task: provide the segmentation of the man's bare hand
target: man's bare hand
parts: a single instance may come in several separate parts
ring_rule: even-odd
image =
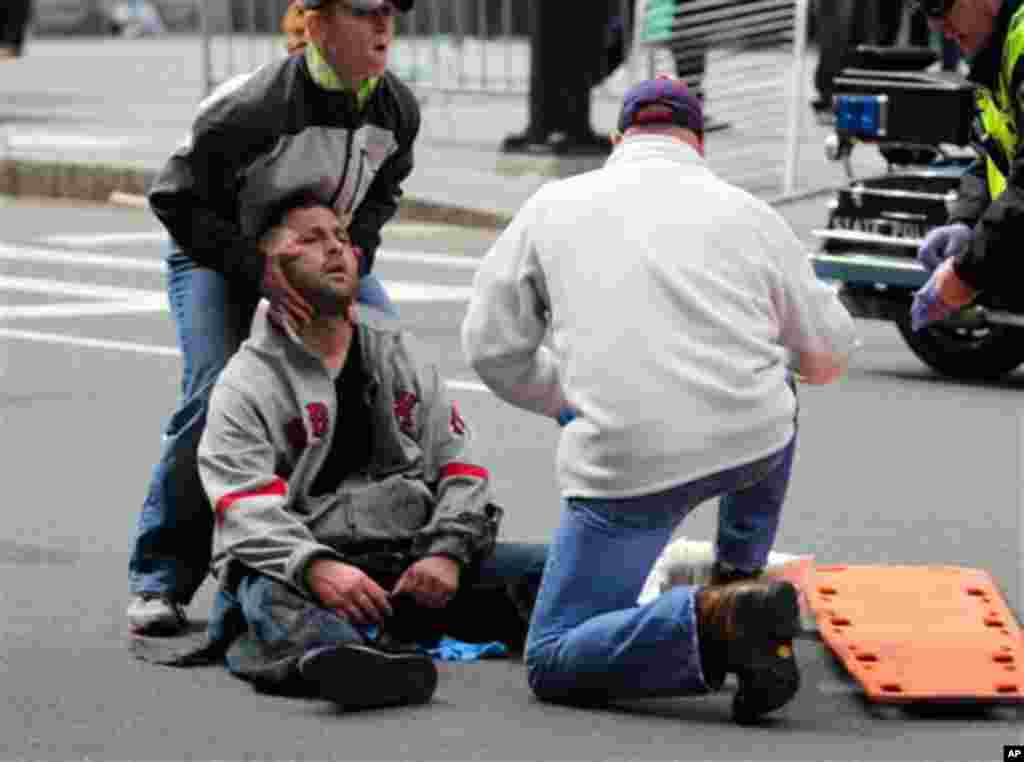
[[[457,591],[461,569],[457,562],[445,556],[429,556],[418,561],[409,567],[397,582],[392,594],[408,593],[421,605],[432,608],[444,608]]]
[[[275,239],[266,254],[266,264],[263,276],[262,289],[264,293],[270,300],[272,317],[287,324],[296,334],[314,318],[313,308],[292,286],[285,275],[284,268],[287,262],[302,256],[302,251],[297,244],[294,233],[286,231]]]
[[[307,586],[324,607],[331,609],[355,624],[378,624],[393,613],[386,591],[358,568],[338,561],[327,559],[318,559],[311,563],[306,573]]]

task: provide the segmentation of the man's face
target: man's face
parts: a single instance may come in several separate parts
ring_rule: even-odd
[[[291,236],[293,249],[297,248],[301,252],[300,256],[285,258],[282,262],[283,271],[291,284],[315,308],[317,316],[336,316],[345,314],[355,298],[359,282],[357,258],[346,232],[336,214],[326,207],[293,208],[285,217],[283,235]]]
[[[289,55],[293,55],[305,48],[306,36],[304,12],[300,3],[292,2],[289,6],[281,22],[281,29],[285,36],[286,49]]]
[[[943,18],[929,18],[929,26],[936,31],[940,31],[948,39],[955,41],[965,56],[970,57],[974,55],[986,45],[993,33],[998,5],[988,0],[955,0]]]
[[[345,0],[335,0],[324,8],[307,14],[307,23],[309,34],[339,77],[353,86],[369,78],[381,75],[386,68],[388,52],[394,37],[396,7],[387,1],[378,12],[367,15],[356,15]]]

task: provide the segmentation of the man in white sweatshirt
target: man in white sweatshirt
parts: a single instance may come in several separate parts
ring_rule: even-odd
[[[526,657],[530,687],[542,700],[583,704],[637,697],[698,694],[719,688],[730,671],[740,679],[732,710],[736,721],[747,722],[790,701],[800,682],[790,642],[798,627],[797,592],[790,583],[757,580],[775,538],[795,447],[797,405],[792,377],[823,385],[841,377],[856,339],[853,321],[830,288],[816,280],[801,244],[781,217],[765,203],[715,177],[703,160],[703,118],[699,102],[678,80],[660,78],[636,84],[625,96],[615,149],[604,168],[543,186],[524,206],[481,262],[461,336],[467,359],[491,390],[513,405],[556,419],[565,427],[558,447],[557,469],[564,505],[530,626]],[[713,584],[700,588],[680,585],[641,607],[635,603],[648,572],[680,521],[698,504],[721,496]]]

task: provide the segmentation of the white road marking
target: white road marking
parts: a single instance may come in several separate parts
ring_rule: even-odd
[[[158,297],[166,304],[168,295],[162,291],[146,290],[123,287],[94,285],[76,282],[37,278],[0,275],[0,290],[95,299],[131,301],[148,301]]]
[[[90,317],[159,312],[167,310],[166,296],[159,300],[141,300],[61,303],[60,304],[0,306],[0,320],[22,319]]]
[[[393,301],[398,302],[468,301],[471,297],[473,290],[472,286],[453,286],[394,281],[387,280],[384,284],[385,290]]]
[[[136,137],[115,137],[107,138],[76,134],[40,133],[12,133],[7,136],[6,140],[8,147],[17,149],[40,148],[79,148],[102,149],[121,149],[131,146],[142,146],[147,145],[149,141]]]
[[[456,225],[441,223],[402,221],[398,220],[387,223],[381,231],[385,239],[391,236],[400,237],[415,237],[431,235],[446,235],[454,232],[472,229]]]
[[[31,342],[73,346],[106,350],[122,351],[146,355],[180,357],[180,352],[177,348],[166,346],[88,338],[54,333],[18,330],[0,327],[0,338],[4,338]],[[445,382],[447,387],[455,391],[482,393],[489,393],[488,388],[483,383],[456,379],[450,379]]]
[[[112,287],[90,286],[85,284],[30,278],[0,277],[0,291],[4,290],[107,300],[99,303],[80,302],[68,303],[0,306],[0,320],[20,318],[43,318],[87,316],[149,312],[169,312],[168,296],[165,292]],[[395,303],[449,302],[461,302],[469,299],[472,288],[405,282],[388,282],[387,291]]]
[[[490,393],[490,391],[484,384],[477,382],[449,379],[444,382],[448,388],[457,391],[461,391],[481,393]]]
[[[442,254],[401,250],[379,250],[376,257],[378,261],[414,264],[427,264],[456,269],[477,270],[480,264],[480,258],[471,256]]]
[[[166,240],[166,234],[161,232],[140,232],[136,233],[70,234],[47,236],[39,240],[44,244],[81,249],[96,247],[124,245],[161,244]],[[377,261],[411,264],[436,265],[455,269],[476,270],[481,262],[479,257],[463,255],[393,249],[379,249],[376,256]],[[20,247],[0,244],[0,258],[29,260],[37,257],[40,261],[56,261],[59,256],[73,257],[77,255],[47,249]],[[82,264],[94,264],[98,266],[127,267],[113,263],[117,261],[144,263],[159,260],[141,260],[83,251],[81,255],[88,258]],[[22,250],[23,254],[6,253],[9,249]],[[142,265],[137,269],[150,269],[151,265]]]
[[[69,234],[57,234],[44,237],[38,240],[44,243],[70,247],[83,247],[112,245],[121,246],[136,244],[163,244],[167,239],[167,232],[160,230],[149,231],[97,233]],[[465,229],[457,226],[435,223],[396,222],[386,225],[382,232],[385,239],[392,236],[400,238],[416,238],[422,236],[435,235],[439,236]]]
[[[97,253],[88,251],[72,252],[34,247],[26,247],[0,243],[0,260],[101,267],[112,269],[159,272],[163,272],[164,264],[162,260],[153,258],[147,259]]]
[[[8,290],[124,302],[120,309],[109,306],[105,308],[82,306],[82,314],[122,314],[130,312],[148,312],[168,309],[166,294],[162,291],[145,290],[110,286],[98,286],[56,280],[10,276],[0,276],[0,290]],[[161,272],[164,267],[162,260],[135,258],[84,251],[74,252],[34,247],[26,247],[0,243],[0,260],[94,267],[132,271]],[[472,287],[389,280],[385,286],[393,302],[407,302],[468,301],[472,293]],[[37,305],[0,308],[0,318],[31,317],[70,317],[76,314],[72,305]],[[476,266],[475,258],[419,253],[396,252],[387,254],[390,259],[460,266]]]
[[[173,347],[87,338],[61,334],[0,328],[0,337],[31,342],[65,345],[81,347],[132,352],[138,354],[180,357],[180,351]]]
[[[73,281],[0,274],[0,290],[72,298],[76,301],[42,304],[0,305],[0,321],[23,319],[91,317],[170,311],[166,291],[92,284]],[[0,260],[38,263],[67,266],[94,267],[125,271],[161,272],[164,268],[163,260],[156,258],[146,259],[113,255],[89,251],[71,251],[0,243]],[[0,328],[0,337],[45,343],[171,356],[179,355],[176,348],[4,328]],[[467,301],[472,293],[471,286],[455,286],[403,281],[387,281],[387,291],[395,302]],[[460,267],[476,266],[475,258],[411,252],[386,252],[384,258]],[[472,392],[487,392],[482,384],[465,381],[452,381],[448,384],[454,389]],[[102,239],[79,237],[73,242],[84,245],[111,243],[111,239]],[[129,234],[136,243],[147,234]]]
[[[91,246],[145,244],[158,243],[164,243],[167,239],[167,234],[162,231],[142,231],[138,232],[101,233],[91,234],[58,234],[48,236],[38,239],[43,243],[74,248],[87,248]]]

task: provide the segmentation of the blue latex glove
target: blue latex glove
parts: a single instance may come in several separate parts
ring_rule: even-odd
[[[973,229],[968,225],[958,222],[932,229],[926,236],[919,249],[916,258],[929,272],[933,272],[941,263],[950,257],[959,255],[967,250],[973,236]]]
[[[557,415],[556,419],[560,427],[564,427],[578,416],[578,411],[574,408],[568,405],[561,409]]]
[[[943,319],[954,312],[956,308],[949,305],[941,299],[936,275],[934,273],[922,288],[915,292],[910,310],[912,327],[915,332],[920,330],[929,324]]]
[[[483,643],[469,643],[456,640],[449,637],[442,637],[436,647],[425,649],[432,658],[443,661],[466,662],[489,658],[500,658],[508,655],[508,649],[506,645],[498,641]]]
[[[443,635],[435,645],[416,644],[417,648],[434,658],[443,661],[453,661],[466,662],[489,658],[500,658],[508,655],[509,649],[505,644],[499,641],[495,641],[480,643],[470,643],[457,640]],[[356,627],[372,645],[380,633],[380,628],[375,625],[364,625]]]

